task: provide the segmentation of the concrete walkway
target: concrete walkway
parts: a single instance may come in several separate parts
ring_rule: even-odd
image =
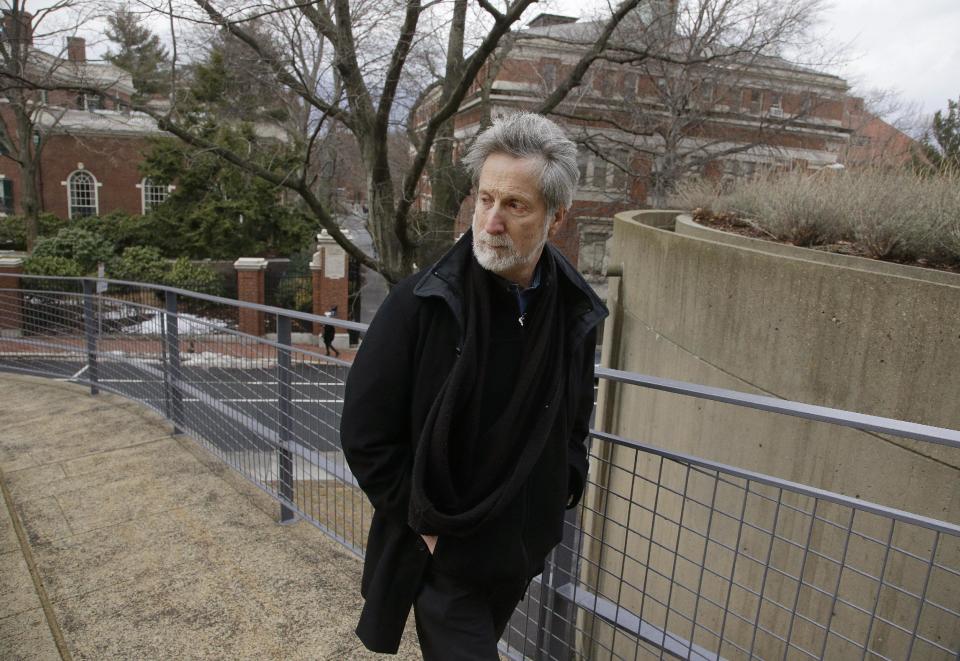
[[[51,380],[0,374],[0,479],[4,495],[0,507],[0,659],[372,659],[352,633],[362,603],[358,593],[361,562],[307,523],[284,526],[276,524],[278,505],[185,437],[172,437],[164,420],[136,403],[105,393],[92,398],[85,387]],[[399,659],[419,659],[411,616]]]

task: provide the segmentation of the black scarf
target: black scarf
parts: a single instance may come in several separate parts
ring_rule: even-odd
[[[415,454],[408,522],[419,533],[464,536],[496,517],[516,498],[543,450],[559,410],[564,388],[562,351],[565,326],[558,289],[556,263],[548,248],[543,250],[541,288],[535,308],[528,318],[521,365],[506,407],[499,412],[480,410],[490,347],[491,300],[490,277],[471,254],[464,276],[465,334],[460,356],[429,410]],[[483,424],[484,417],[493,423]]]

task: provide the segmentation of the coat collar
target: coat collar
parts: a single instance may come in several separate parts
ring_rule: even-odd
[[[462,277],[468,260],[472,259],[472,228],[461,237],[459,241],[429,269],[425,270],[414,288],[414,294],[420,298],[439,297],[446,301],[455,317],[462,333],[464,324]],[[548,242],[544,248],[550,251],[556,262],[558,283],[571,311],[571,340],[575,343],[581,341],[588,331],[599,323],[608,313],[607,308],[589,285],[558,249]]]

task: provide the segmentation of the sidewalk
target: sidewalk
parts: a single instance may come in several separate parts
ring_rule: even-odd
[[[358,593],[361,562],[306,522],[284,527],[276,523],[278,506],[268,497],[207,454],[188,437],[171,437],[169,425],[144,407],[112,395],[90,396],[86,388],[53,380],[0,374],[0,477],[4,492],[0,507],[0,659],[379,659],[363,649],[353,631],[362,603]],[[399,659],[419,659],[411,616]]]

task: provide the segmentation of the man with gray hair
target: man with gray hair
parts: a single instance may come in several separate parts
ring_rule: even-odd
[[[593,369],[597,327],[607,310],[572,265],[548,241],[564,222],[572,204],[578,177],[576,147],[556,124],[540,115],[520,113],[499,121],[479,135],[462,161],[474,179],[473,227],[433,266],[397,284],[375,316],[349,373],[341,424],[341,443],[352,472],[374,506],[360,591],[366,601],[356,633],[372,651],[395,653],[411,606],[424,659],[498,660],[497,643],[531,579],[542,571],[546,555],[561,540],[565,509],[577,505],[587,479],[586,439],[593,398]]]

